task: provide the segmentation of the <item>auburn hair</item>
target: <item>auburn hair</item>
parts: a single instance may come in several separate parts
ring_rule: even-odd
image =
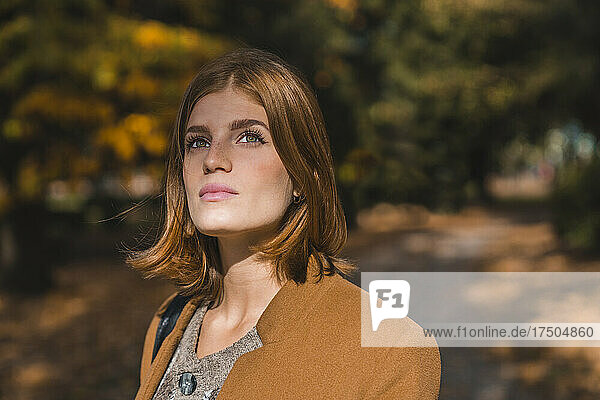
[[[160,233],[155,243],[149,249],[138,251],[127,250],[126,262],[146,278],[161,277],[174,282],[182,295],[201,295],[211,300],[220,298],[222,293],[222,267],[216,238],[202,234],[195,228],[189,213],[183,178],[184,138],[189,116],[197,101],[208,94],[231,88],[247,95],[265,109],[275,148],[295,187],[302,195],[299,202],[291,202],[283,217],[276,236],[251,248],[274,266],[273,274],[279,282],[290,279],[299,284],[307,280],[307,271],[318,271],[314,277],[319,281],[322,276],[337,273],[348,275],[354,273],[357,266],[338,256],[347,239],[346,221],[336,187],[332,155],[323,117],[314,92],[301,73],[277,56],[264,50],[249,48],[240,48],[206,63],[187,87],[177,115],[168,151],[162,192],[166,208]]]

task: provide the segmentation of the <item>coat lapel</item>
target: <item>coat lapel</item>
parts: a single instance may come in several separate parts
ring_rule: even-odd
[[[257,322],[257,331],[264,345],[276,342],[301,332],[302,322],[310,313],[313,307],[317,304],[319,299],[325,294],[327,288],[331,285],[332,281],[331,276],[325,276],[319,281],[316,280],[309,269],[307,280],[304,284],[298,284],[292,280],[287,281],[270,302]],[[312,270],[313,275],[316,270]]]
[[[202,300],[199,296],[193,298],[186,304],[179,317],[172,332],[166,338],[152,363],[149,375],[138,391],[135,400],[153,399],[152,398],[167,368],[171,358],[183,335],[184,331]]]

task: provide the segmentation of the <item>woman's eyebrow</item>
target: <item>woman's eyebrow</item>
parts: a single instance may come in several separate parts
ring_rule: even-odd
[[[193,133],[210,133],[210,132],[209,128],[205,125],[192,125],[194,126],[189,126],[186,131],[186,133],[192,132]]]
[[[251,127],[251,126],[256,125],[264,126],[263,127],[268,130],[268,126],[263,122],[259,120],[251,119],[241,119],[232,121],[229,125],[229,129],[233,130]],[[205,125],[194,125],[187,128],[186,133],[192,132],[193,133],[210,133],[210,129]]]
[[[243,119],[239,120],[236,120],[231,122],[229,126],[229,130],[234,130],[239,129],[246,128],[250,127],[254,125],[258,125],[262,126],[266,129],[268,130],[268,128],[266,124],[259,120],[251,119]]]

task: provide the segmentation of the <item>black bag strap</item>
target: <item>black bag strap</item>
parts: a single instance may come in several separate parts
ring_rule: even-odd
[[[178,293],[171,301],[162,315],[159,323],[157,329],[155,341],[152,356],[152,361],[153,361],[161,346],[166,337],[171,333],[185,305],[187,304],[191,297],[179,295]]]

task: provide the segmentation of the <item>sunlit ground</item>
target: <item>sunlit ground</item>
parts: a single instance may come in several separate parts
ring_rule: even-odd
[[[416,207],[381,205],[362,215],[362,226],[370,226],[378,233],[357,232],[351,237],[347,252],[358,261],[364,271],[600,271],[600,260],[579,258],[562,250],[548,220],[549,215],[542,209],[530,207],[520,211],[495,211],[478,208],[469,208],[456,215],[429,214],[424,210]],[[506,348],[441,348],[443,370],[440,399],[593,399],[600,397],[600,348]],[[392,228],[400,219],[416,221],[414,225],[399,225]],[[490,296],[502,296],[498,291]]]

